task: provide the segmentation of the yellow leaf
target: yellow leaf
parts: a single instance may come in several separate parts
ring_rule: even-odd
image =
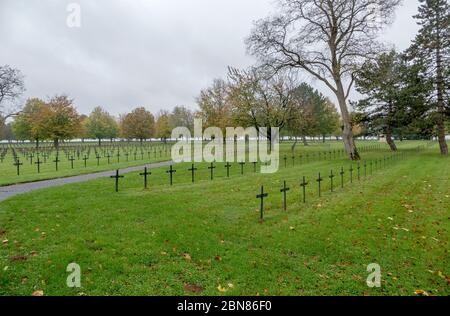
[[[226,289],[219,284],[217,288],[219,292],[222,292],[223,293],[227,291],[227,289]]]
[[[32,296],[44,296],[44,292],[41,290],[36,290],[38,291],[34,291],[32,294]]]
[[[416,295],[425,296],[429,296],[429,295],[426,291],[420,290],[416,290],[415,293]]]

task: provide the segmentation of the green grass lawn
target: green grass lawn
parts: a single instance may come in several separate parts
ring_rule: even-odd
[[[407,142],[399,146],[409,155],[406,160],[391,162],[388,167],[357,181],[355,171],[353,184],[349,183],[350,162],[343,158],[281,168],[278,173],[270,175],[253,174],[252,165],[246,164],[244,176],[239,175],[239,166],[233,165],[231,178],[226,178],[226,170],[221,163],[217,165],[215,181],[210,181],[206,163],[198,166],[197,183],[191,184],[187,164],[176,165],[175,185],[170,188],[165,168],[153,170],[149,190],[144,190],[142,177],[135,173],[127,175],[121,181],[119,193],[115,193],[113,179],[103,179],[33,192],[0,203],[0,264],[0,295],[28,295],[39,289],[46,295],[364,295],[414,295],[416,290],[422,290],[432,295],[449,295],[449,257],[450,165],[446,159],[439,156],[436,147],[417,153],[411,149],[420,143]],[[66,287],[66,266],[71,262],[79,263],[82,271],[82,288],[73,289]],[[366,284],[367,266],[372,263],[380,264],[382,271],[382,287],[370,289]],[[344,190],[340,188],[340,177],[335,178],[336,192],[331,193],[327,176],[332,169],[336,175],[342,166],[346,169]],[[267,190],[265,221],[259,222],[259,201],[255,198],[262,184]],[[382,159],[391,154],[386,150],[364,152],[364,160]],[[288,212],[283,211],[281,187],[284,180],[291,188],[288,194]],[[301,203],[300,181],[304,175],[309,181],[306,204]],[[318,199],[316,178],[319,171],[324,177],[322,198]]]

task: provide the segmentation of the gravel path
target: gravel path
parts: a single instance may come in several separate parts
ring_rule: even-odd
[[[109,171],[75,176],[64,178],[34,182],[14,185],[2,187],[0,187],[0,201],[3,201],[9,198],[20,194],[29,192],[40,189],[57,186],[74,183],[82,182],[104,177],[108,177],[114,174],[115,170]],[[120,169],[120,173],[123,174],[140,171],[145,167],[153,169],[173,164],[173,162],[167,161],[168,162],[163,162],[139,166]]]

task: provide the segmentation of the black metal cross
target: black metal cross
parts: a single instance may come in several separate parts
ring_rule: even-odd
[[[241,175],[244,175],[244,170],[245,162],[241,161],[239,164],[241,168]]]
[[[341,167],[340,175],[341,177],[341,188],[344,188],[344,178],[345,172],[343,167]]]
[[[111,156],[109,152],[108,151],[107,156],[106,154],[108,164],[110,164],[110,160]]]
[[[303,176],[303,180],[301,184],[299,185],[302,187],[303,195],[303,203],[306,203],[306,187],[308,184],[308,182],[306,182],[306,178],[307,177]]]
[[[207,168],[210,170],[210,179],[213,180],[214,178],[214,169],[216,169],[216,166],[214,166],[214,163],[210,163],[212,164]]]
[[[231,176],[230,175],[229,171],[232,165],[228,162],[227,163],[225,166],[225,167],[227,170],[227,177]]]
[[[286,169],[287,167],[287,157],[285,154],[284,159],[284,163]]]
[[[120,191],[119,190],[119,180],[120,178],[124,178],[124,176],[119,175],[119,170],[116,170],[116,174],[114,176],[110,176],[110,178],[114,178],[115,180],[115,184],[116,192]]]
[[[84,162],[84,166],[86,169],[87,165],[87,160],[89,159],[87,155],[84,155],[84,159],[83,157]]]
[[[60,161],[58,154],[53,162],[55,163],[56,171],[58,171],[58,164]]]
[[[96,156],[97,162],[97,166],[99,166],[100,162],[100,158],[101,158],[99,154],[97,152]]]
[[[331,182],[331,192],[333,192],[334,188],[333,183],[334,185],[333,181],[335,176],[333,173],[333,171],[332,169],[329,177]]]
[[[74,163],[75,159],[72,155],[70,159],[67,160],[71,161],[71,169],[74,169]]]
[[[284,209],[286,212],[287,208],[287,192],[291,189],[287,187],[286,182],[285,180],[284,183],[283,187],[280,191],[282,194],[283,192],[284,200]]]
[[[40,173],[40,165],[44,163],[39,159],[41,158],[38,157],[36,162],[35,163],[37,166],[38,173]]]
[[[257,163],[255,160],[254,162],[252,162],[254,169],[253,167],[254,173],[256,173],[256,169]]]
[[[318,192],[320,198],[321,196],[321,183],[323,180],[323,178],[321,178],[321,175],[319,171],[318,177],[316,181],[318,182]]]
[[[176,173],[176,170],[173,169],[173,165],[170,165],[170,169],[167,171],[165,172],[170,174],[170,184],[172,187],[173,183],[173,173]]]
[[[199,170],[197,168],[196,169],[194,164],[193,163],[190,169],[187,170],[190,171],[191,171],[192,183],[196,182],[195,181],[195,171]]]
[[[360,181],[360,171],[361,167],[359,162],[358,161],[357,168],[357,173],[358,181]]]
[[[264,193],[264,188],[265,187],[261,186],[261,194],[260,194],[255,197],[258,199],[260,199],[260,219],[263,220],[264,214],[264,198],[266,198],[268,197],[268,193]]]
[[[13,165],[16,166],[17,170],[17,174],[19,177],[20,173],[20,166],[24,164],[22,163],[21,163],[19,158],[17,158],[17,159]]]
[[[139,174],[141,175],[139,176],[144,176],[144,188],[147,189],[147,183],[148,183],[147,179],[148,175],[150,175],[153,173],[149,172],[148,171],[147,167],[145,167],[144,170],[144,172]]]
[[[354,168],[353,170],[353,165],[352,165],[349,170],[350,174],[350,183],[353,183],[353,174]]]

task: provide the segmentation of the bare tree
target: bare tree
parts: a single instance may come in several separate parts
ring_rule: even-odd
[[[4,108],[4,104],[9,101],[10,102],[14,101],[17,98],[25,91],[23,79],[23,75],[21,74],[20,70],[12,68],[8,65],[0,66],[0,120],[6,121],[9,117],[19,114],[13,107],[7,110]]]
[[[276,15],[257,21],[254,29],[246,41],[249,53],[259,58],[263,66],[271,69],[276,72],[284,68],[293,68],[302,69],[325,84],[328,88],[332,90],[338,99],[343,121],[343,138],[346,150],[352,160],[358,160],[360,157],[354,142],[351,119],[347,103],[348,98],[354,83],[354,75],[360,65],[377,54],[381,48],[375,39],[382,27],[392,22],[395,9],[402,0],[279,0],[279,11]]]
[[[293,103],[294,89],[298,86],[297,77],[288,71],[277,72],[274,76],[269,76],[257,69],[241,70],[229,68],[229,78],[230,86],[229,99],[232,109],[232,114],[234,121],[246,127],[253,126],[259,132],[261,128],[266,128],[266,135],[268,140],[272,143],[272,128],[279,128],[280,131],[285,128],[291,116],[291,112],[293,108]]]

